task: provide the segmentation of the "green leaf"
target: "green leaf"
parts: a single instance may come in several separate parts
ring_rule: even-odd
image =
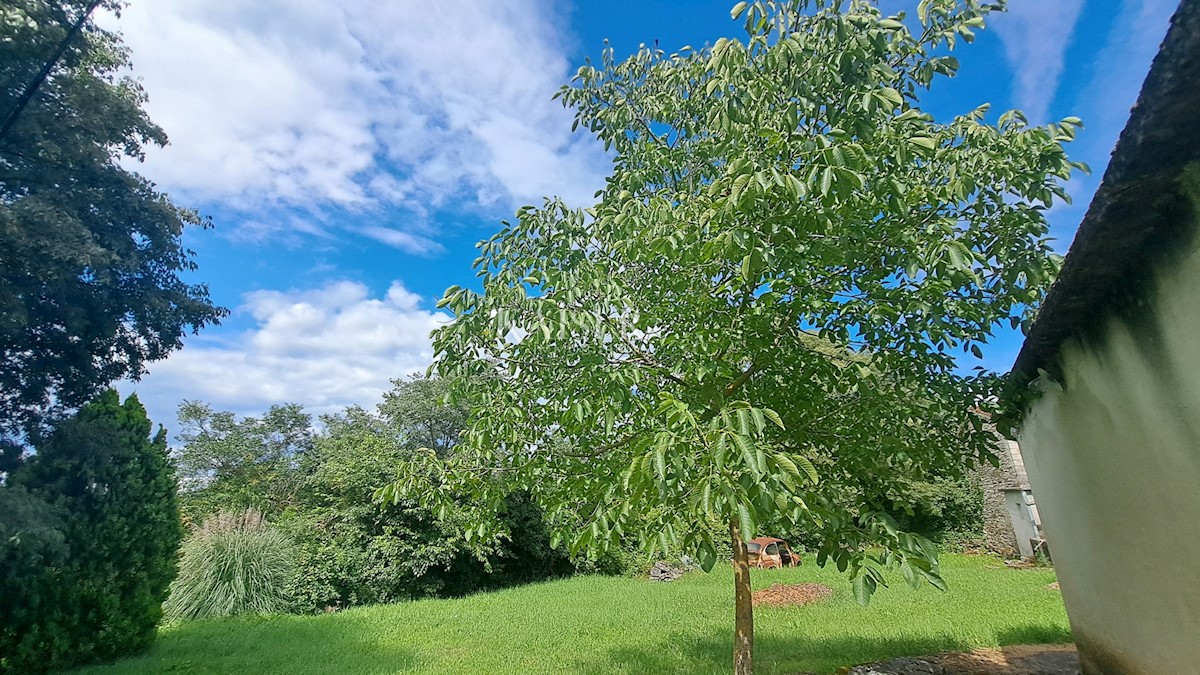
[[[754,442],[750,437],[739,434],[733,436],[734,441],[740,452],[744,463],[751,471],[757,475],[762,473],[762,468],[757,465]]]
[[[784,423],[777,412],[768,408],[761,409],[761,414],[764,416],[781,429],[785,429]]]
[[[936,570],[928,570],[920,568],[917,568],[918,573],[928,581],[937,589],[944,592],[949,590],[947,585],[944,580]]]
[[[751,408],[750,411],[751,417],[754,423],[756,433],[762,432],[766,425],[764,412],[757,408]]]
[[[971,268],[974,258],[970,250],[965,245],[958,241],[953,241],[948,244],[946,250],[953,266],[959,269],[967,270]]]
[[[908,139],[910,143],[926,150],[930,151],[934,151],[937,146],[935,139],[927,136],[913,136]]]
[[[787,456],[781,453],[777,453],[772,456],[773,458],[786,473],[795,477],[801,477],[801,473],[796,464]]]
[[[809,479],[813,483],[817,483],[819,479],[819,475],[813,463],[807,458],[799,454],[790,456],[798,467]]]
[[[857,603],[865,607],[869,602],[877,587],[875,579],[864,571],[855,577],[852,583],[853,594]]]
[[[751,539],[756,536],[757,524],[754,518],[751,508],[745,503],[738,503],[737,508],[737,512],[742,539],[747,540]]]
[[[751,420],[749,411],[745,408],[739,408],[736,410],[737,426],[737,430],[740,435],[749,436],[753,433],[751,426]]]
[[[832,167],[826,166],[821,173],[819,189],[822,195],[828,195],[832,187],[834,176],[834,172]]]
[[[707,573],[712,571],[717,560],[717,554],[714,546],[707,536],[701,539],[698,545],[697,552],[697,557],[702,570]]]

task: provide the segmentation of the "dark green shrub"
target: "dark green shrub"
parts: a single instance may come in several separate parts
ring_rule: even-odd
[[[39,635],[43,632],[39,619],[54,609],[45,605],[56,600],[52,594],[53,570],[61,570],[67,558],[68,550],[63,532],[64,526],[60,513],[44,500],[19,486],[0,487],[0,608],[0,672],[16,672],[16,665],[28,665],[39,659],[34,646],[40,643]]]
[[[238,513],[221,512],[205,521],[183,544],[178,576],[171,585],[164,611],[169,622],[246,614],[265,614],[285,612],[291,607],[286,589],[295,569],[296,546],[285,534],[267,524],[260,512],[251,509]]]
[[[176,554],[182,534],[176,503],[175,480],[167,458],[164,432],[151,436],[151,422],[135,396],[122,403],[111,389],[58,426],[10,478],[11,485],[3,488],[7,505],[19,504],[20,519],[5,525],[23,532],[15,539],[4,540],[5,594],[0,609],[0,672],[37,672],[121,656],[143,649],[153,640],[167,589],[176,572]],[[17,593],[6,592],[13,586],[21,587]]]
[[[897,481],[896,498],[885,511],[894,518],[901,529],[923,536],[939,544],[946,549],[957,550],[977,544],[983,537],[983,489],[978,479],[970,476],[960,478],[950,477],[936,477],[927,481]]]

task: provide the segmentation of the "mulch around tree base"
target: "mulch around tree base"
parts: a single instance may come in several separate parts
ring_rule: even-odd
[[[1081,672],[1078,655],[1073,645],[1016,645],[995,649],[978,649],[967,652],[954,652],[927,656],[898,658],[875,663],[840,669],[838,673],[846,675],[1077,675]]]
[[[795,585],[774,584],[768,588],[752,593],[753,606],[769,605],[774,606],[801,606],[824,600],[832,595],[832,589],[822,584],[814,583],[793,584]]]

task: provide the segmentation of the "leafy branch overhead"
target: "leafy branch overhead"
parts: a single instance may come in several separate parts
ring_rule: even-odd
[[[1038,305],[1058,266],[1048,247],[1044,209],[1066,197],[1062,182],[1079,166],[1062,149],[1079,125],[1078,119],[1032,128],[1018,111],[991,117],[986,104],[948,120],[936,120],[919,106],[920,94],[958,68],[948,49],[973,38],[990,8],[978,2],[923,0],[916,18],[884,15],[873,3],[816,1],[739,3],[747,35],[673,53],[645,47],[622,61],[608,48],[599,64],[585,64],[559,95],[576,113],[576,124],[596,135],[614,154],[613,171],[593,208],[576,210],[555,199],[521,210],[480,248],[475,264],[484,292],[452,286],[440,303],[456,320],[435,333],[436,371],[456,383],[453,394],[473,406],[460,453],[409,463],[382,497],[413,495],[436,507],[496,506],[505,492],[530,489],[573,552],[600,551],[632,536],[662,550],[680,544],[711,569],[717,558],[709,524],[734,522],[744,537],[787,522],[817,531],[821,558],[856,576],[855,591],[865,600],[883,580],[880,568],[897,564],[908,579],[941,584],[932,548],[922,539],[899,531],[881,508],[896,477],[961,472],[968,463],[992,457],[981,417],[996,389],[992,374],[960,375],[957,354],[978,351],[997,324],[1017,325]],[[475,535],[486,538],[494,521],[484,508]]]

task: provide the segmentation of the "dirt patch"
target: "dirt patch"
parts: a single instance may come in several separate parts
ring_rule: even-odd
[[[832,595],[832,589],[822,584],[814,583],[805,583],[796,585],[774,584],[768,588],[753,593],[752,597],[754,606],[766,605],[773,606],[801,606],[824,600]]]
[[[837,672],[846,675],[1080,675],[1079,657],[1073,645],[1016,645],[995,649],[978,649],[967,652],[957,652],[918,657],[907,657],[841,669]]]
[[[1059,582],[1053,582],[1046,587],[1050,590],[1059,591],[1060,587]]]

